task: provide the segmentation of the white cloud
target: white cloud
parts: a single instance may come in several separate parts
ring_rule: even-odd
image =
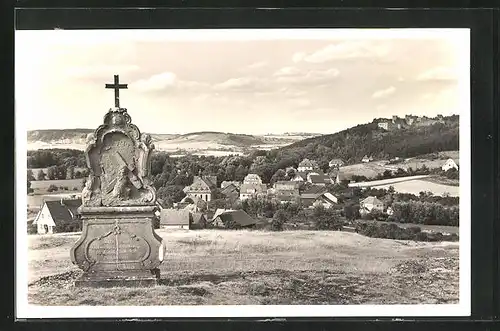
[[[292,61],[295,63],[297,63],[303,60],[303,59],[307,54],[304,52],[299,52],[295,53],[292,57]]]
[[[457,79],[456,73],[450,68],[440,66],[442,67],[438,67],[432,68],[423,72],[417,76],[417,80],[421,81],[438,80],[453,80]]]
[[[261,61],[250,64],[246,68],[251,70],[252,69],[257,69],[265,67],[269,65],[269,62],[265,61]]]
[[[281,69],[275,73],[276,78],[276,82],[280,83],[291,84],[317,84],[319,85],[327,83],[333,80],[339,76],[340,72],[337,68],[332,68],[325,70],[316,70],[302,71],[295,68],[286,67]]]
[[[214,89],[220,91],[245,91],[256,90],[263,87],[264,80],[255,77],[251,77],[250,76],[246,77],[232,78],[220,83],[214,85]]]
[[[92,65],[73,67],[69,67],[66,73],[69,77],[74,78],[108,79],[112,80],[113,76],[118,73],[123,75],[129,73],[139,71],[140,67],[136,65],[109,65],[103,64],[101,65]],[[112,81],[109,82],[112,83]]]
[[[391,86],[387,88],[382,90],[379,90],[373,93],[372,96],[374,98],[384,98],[389,96],[395,93],[396,89],[394,86]]]
[[[154,75],[147,79],[142,79],[130,84],[131,87],[144,92],[155,91],[159,91],[164,90],[175,85],[177,81],[177,78],[175,74],[171,72],[165,72],[158,74]]]
[[[275,73],[272,75],[277,77],[282,76],[292,76],[299,75],[301,72],[298,68],[294,67],[283,67],[275,72]]]
[[[342,59],[365,58],[382,57],[387,56],[390,52],[390,48],[387,44],[383,44],[372,41],[347,41],[329,45],[319,50],[308,55],[304,56],[300,59],[310,63],[324,63],[329,61]],[[297,57],[298,60],[301,57]]]

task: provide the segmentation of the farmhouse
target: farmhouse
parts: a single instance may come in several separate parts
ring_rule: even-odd
[[[317,197],[313,203],[313,206],[320,206],[320,205],[327,209],[330,208],[338,203],[338,199],[332,194],[328,192],[326,192]]]
[[[352,182],[353,174],[350,174],[342,172],[338,172],[335,181],[335,183],[338,184],[345,182]]]
[[[443,171],[447,171],[451,169],[453,169],[458,170],[458,166],[456,162],[452,159],[448,159],[443,165],[441,168]]]
[[[259,185],[262,184],[262,180],[259,175],[255,174],[249,174],[244,178],[243,183],[244,184],[255,184]]]
[[[190,210],[194,212],[197,212],[201,210],[206,210],[208,206],[208,204],[203,198],[199,197],[194,197],[186,196],[178,203],[173,205],[178,209],[182,209],[182,208]]]
[[[267,193],[267,186],[264,184],[243,184],[241,185],[240,194],[240,200],[245,200],[250,198],[254,198],[262,196],[265,196]]]
[[[315,173],[309,173],[307,176],[307,180],[308,182],[313,184],[314,185],[326,186],[328,184],[332,184],[333,182],[331,178],[328,175]]]
[[[207,223],[206,218],[203,213],[196,212],[192,212],[186,209],[162,209],[160,212],[160,227],[163,228],[191,229],[201,229],[205,228]]]
[[[299,163],[297,170],[300,172],[312,171],[318,168],[318,165],[316,161],[310,160],[306,158],[304,160]]]
[[[225,228],[229,227],[244,228],[248,228],[253,227],[258,223],[254,219],[250,217],[247,213],[242,210],[223,210],[218,213],[216,212],[212,221],[212,226],[217,227],[221,227]]]
[[[43,205],[32,224],[37,226],[37,234],[51,234],[56,232],[56,227],[62,228],[66,231],[71,230],[79,230],[81,224],[79,219],[79,215],[77,210],[81,203],[80,199],[62,199],[55,201],[45,201]]]
[[[327,192],[326,188],[322,186],[312,186],[300,194],[300,200],[303,206],[306,207],[313,207],[314,202],[323,194]]]
[[[371,196],[369,196],[360,202],[360,212],[363,211],[370,212],[373,210],[377,210],[381,212],[383,211],[384,207],[384,205],[382,201],[381,201],[375,197]]]
[[[190,186],[186,186],[183,190],[187,197],[194,198],[200,198],[207,202],[211,201],[213,198],[213,190],[216,188],[217,178],[216,176],[194,176],[193,182]]]
[[[343,160],[336,158],[338,159],[333,159],[330,161],[329,162],[329,167],[339,168],[340,167],[344,166],[344,164],[345,164]]]

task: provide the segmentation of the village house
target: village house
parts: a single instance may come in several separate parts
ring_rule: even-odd
[[[369,196],[360,202],[360,213],[364,213],[363,212],[367,213],[371,212],[375,210],[382,212],[384,209],[384,203],[375,197],[371,196]]]
[[[306,207],[313,207],[314,202],[323,194],[327,192],[326,188],[322,186],[311,186],[311,187],[304,191],[300,193],[300,200],[303,206]]]
[[[276,190],[275,193],[275,198],[282,204],[290,202],[290,203],[299,199],[300,199],[300,195],[298,187],[293,189],[284,189]]]
[[[67,231],[76,231],[81,229],[81,222],[77,208],[81,206],[81,199],[59,199],[61,200],[48,201],[44,201],[43,205],[34,220],[32,224],[36,226],[38,234],[51,234],[56,232],[56,226],[63,227]]]
[[[274,183],[273,188],[276,190],[291,190],[298,189],[300,184],[296,181],[278,181]]]
[[[334,168],[338,168],[344,166],[344,164],[345,164],[343,160],[336,158],[338,159],[333,159],[330,161],[329,162],[329,167],[332,168],[332,167]]]
[[[183,190],[187,197],[194,198],[200,198],[207,202],[211,201],[213,198],[213,194],[214,190],[217,186],[217,176],[194,176],[192,185],[186,186]]]
[[[245,184],[245,183],[241,185],[240,192],[239,194],[240,200],[245,200],[251,198],[256,198],[265,196],[267,193],[267,185],[265,184]]]
[[[207,222],[205,217],[202,213],[196,212],[192,212],[188,210],[184,209],[162,209],[160,212],[160,228],[183,229],[201,229],[206,228],[206,224]]]
[[[198,196],[186,196],[178,203],[174,204],[175,209],[188,209],[194,212],[205,210],[208,208],[208,202],[203,199],[202,197]]]
[[[389,206],[386,211],[387,215],[391,216],[392,214],[393,216],[394,212],[393,208]]]
[[[298,168],[297,167],[298,172],[303,172],[312,171],[318,168],[318,165],[316,161],[305,158],[304,160],[299,163]]]
[[[246,176],[245,177],[243,181],[243,184],[258,184],[258,185],[262,184],[262,180],[259,175],[255,174],[249,174]]]
[[[307,176],[307,182],[308,182],[314,185],[326,186],[328,184],[333,184],[334,182],[328,175],[315,173],[309,173]]]
[[[257,221],[250,217],[245,211],[241,210],[228,210],[218,209],[214,215],[211,222],[211,226],[218,228],[225,228],[228,224],[232,224],[235,228],[249,228],[254,227],[257,223]]]
[[[373,159],[370,155],[370,157],[367,155],[366,155],[362,158],[361,162],[366,163],[373,161]]]
[[[458,170],[458,164],[452,159],[448,159],[443,165],[441,168],[443,171],[447,171],[451,169],[454,169]]]
[[[307,180],[307,172],[296,172],[295,177],[292,178],[291,181],[304,182],[308,181]]]
[[[317,197],[313,203],[313,206],[322,206],[327,209],[328,209],[337,204],[338,204],[338,198],[336,197],[332,194],[328,192],[326,192]]]

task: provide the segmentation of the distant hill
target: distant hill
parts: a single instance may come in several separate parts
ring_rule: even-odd
[[[152,139],[155,144],[157,150],[169,151],[184,150],[188,151],[211,150],[232,150],[240,152],[247,149],[255,149],[263,147],[265,149],[280,147],[292,143],[304,138],[299,136],[292,137],[276,135],[272,136],[262,136],[206,131],[183,134],[151,134]],[[95,130],[89,129],[66,129],[62,130],[39,130],[29,131],[27,137],[29,150],[53,148],[63,148],[83,150],[85,148],[86,136]]]
[[[459,150],[459,115],[444,117],[444,123],[438,123],[426,126],[387,131],[378,128],[377,119],[371,123],[360,125],[332,134],[305,139],[281,148],[279,152],[283,155],[287,155],[291,158],[296,159],[308,158],[316,160],[323,164],[333,158],[341,158],[349,164],[359,163],[364,155],[372,156],[375,160],[396,157],[401,157],[405,158],[442,151]]]

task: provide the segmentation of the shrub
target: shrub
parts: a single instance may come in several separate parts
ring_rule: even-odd
[[[52,184],[48,187],[47,191],[50,192],[58,191],[58,187],[53,184]]]
[[[358,222],[356,225],[356,232],[366,236],[375,238],[392,239],[403,240],[426,241],[457,241],[459,237],[455,234],[449,235],[444,235],[439,232],[422,232],[420,227],[416,226],[405,228],[400,227],[396,224],[392,224],[372,222],[367,223],[363,222]]]
[[[287,222],[287,217],[286,213],[282,210],[277,210],[274,215],[271,224],[271,229],[274,231],[282,231],[283,229],[284,223]]]

